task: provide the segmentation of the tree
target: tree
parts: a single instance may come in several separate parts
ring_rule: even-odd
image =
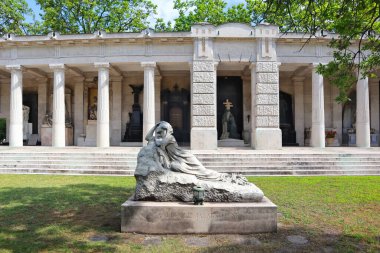
[[[43,11],[42,17],[45,33],[53,30],[64,34],[73,33],[93,33],[98,30],[104,30],[107,32],[117,32],[140,31],[148,26],[148,17],[156,12],[156,6],[149,0],[36,0]]]
[[[225,1],[221,0],[174,0],[174,9],[179,10],[179,17],[175,19],[174,30],[177,31],[186,31],[190,30],[192,24],[203,22],[207,22],[216,25],[222,24],[228,21],[227,20],[224,10],[227,5]]]
[[[25,0],[2,0],[0,3],[0,35],[3,35],[7,33],[23,34],[27,25],[25,21],[25,16],[30,15],[32,13]]]
[[[333,55],[333,60],[325,65],[319,64],[317,71],[339,88],[339,96],[335,99],[339,102],[345,102],[349,100],[348,93],[353,85],[357,82],[359,76],[359,72],[364,76],[373,76],[375,71],[380,65],[380,1],[366,0],[287,0],[283,1],[273,0],[268,0],[262,15],[263,21],[279,25],[282,32],[303,32],[309,34],[310,38],[314,37],[323,36],[323,31],[327,31],[336,33],[337,37],[330,42],[329,46],[334,50]],[[253,0],[246,0],[247,3]]]

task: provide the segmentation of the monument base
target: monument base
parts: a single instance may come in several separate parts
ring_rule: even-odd
[[[277,206],[271,202],[268,198],[264,197],[262,202],[256,203],[237,203],[205,202],[204,205],[197,205],[187,202],[165,202],[135,201],[131,198],[122,204],[121,213],[121,231],[154,234],[192,234],[196,233],[207,234],[243,234],[273,232],[277,232]]]

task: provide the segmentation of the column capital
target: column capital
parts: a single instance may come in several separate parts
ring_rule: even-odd
[[[19,65],[7,65],[4,67],[8,70],[13,71],[11,72],[16,71],[24,71],[25,69],[23,66]]]
[[[251,62],[249,66],[249,67],[251,70],[255,68],[256,66],[256,62]]]
[[[55,70],[53,71],[65,70],[65,64],[49,64],[49,68]]]
[[[156,62],[141,62],[141,66],[144,68],[155,68],[156,66]]]
[[[94,64],[95,68],[109,68],[110,66],[109,62],[95,62]]]

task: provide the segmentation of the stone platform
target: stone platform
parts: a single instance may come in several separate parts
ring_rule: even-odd
[[[196,205],[186,202],[161,202],[139,201],[128,200],[122,205],[121,216],[121,232],[131,232],[155,234],[192,234],[196,233],[209,234],[247,234],[252,233],[277,232],[277,206],[271,202],[268,198],[264,197],[263,201],[258,203],[219,203],[207,202],[202,205]]]

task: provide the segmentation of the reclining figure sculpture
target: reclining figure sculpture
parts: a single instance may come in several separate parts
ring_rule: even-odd
[[[173,135],[173,127],[167,122],[161,121],[152,128],[148,133],[145,138],[148,142],[147,146],[143,147],[138,154],[136,171],[135,175],[137,183],[134,198],[136,200],[165,201],[192,201],[192,190],[194,186],[202,186],[205,190],[205,202],[260,202],[264,195],[262,191],[253,184],[248,181],[244,176],[235,174],[221,173],[204,167],[198,159],[190,152],[179,147]]]

